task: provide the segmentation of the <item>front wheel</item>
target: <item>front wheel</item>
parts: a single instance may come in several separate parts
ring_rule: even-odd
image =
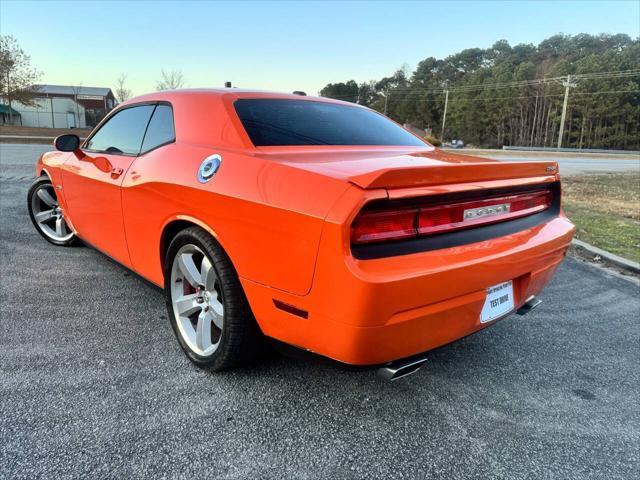
[[[191,361],[201,367],[217,371],[227,369],[250,360],[259,352],[260,333],[231,261],[216,241],[206,232],[198,227],[191,227],[179,233],[170,243],[165,260],[165,296],[171,325],[182,348]]]
[[[30,217],[37,231],[48,241],[53,244],[61,246],[66,246],[74,244],[77,240],[75,234],[67,225],[56,194],[55,189],[50,180],[45,174],[35,179],[28,191],[27,197],[28,209]]]

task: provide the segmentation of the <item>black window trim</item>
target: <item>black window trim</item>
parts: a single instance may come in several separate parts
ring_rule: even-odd
[[[144,144],[145,139],[151,122],[158,106],[163,105],[168,106],[171,110],[171,114],[173,129],[174,134],[172,139],[155,146],[147,150],[141,150],[138,155],[136,156],[141,156],[153,151],[157,149],[176,142],[175,127],[175,121],[173,107],[171,103],[166,101],[155,101],[155,107],[150,117],[144,132],[141,145],[141,149]]]
[[[169,101],[159,100],[155,100],[151,101],[145,101],[133,103],[121,108],[112,110],[112,112],[104,118],[90,136],[85,139],[80,149],[87,152],[128,157],[137,157],[150,152],[156,149],[176,141],[175,134],[175,122],[172,105]],[[103,127],[109,120],[119,113],[128,109],[147,105],[154,106],[150,116],[145,127],[140,147],[141,149],[150,123],[156,108],[160,104],[170,106],[172,113],[172,118],[174,121],[174,135],[173,139],[146,151],[141,150],[137,153],[133,154],[126,153],[110,152],[103,150],[95,150],[87,148],[86,146],[89,142]]]

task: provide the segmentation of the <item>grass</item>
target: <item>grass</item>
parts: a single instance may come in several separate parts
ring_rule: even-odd
[[[600,174],[588,174],[577,176],[563,177],[563,201],[566,214],[577,227],[576,238],[615,254],[634,261],[640,261],[640,172]]]

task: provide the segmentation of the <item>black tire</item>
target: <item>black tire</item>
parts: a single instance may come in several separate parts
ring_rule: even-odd
[[[30,218],[36,230],[44,239],[53,244],[59,246],[70,246],[77,245],[79,242],[77,237],[74,233],[68,239],[62,240],[58,240],[46,234],[36,220],[33,209],[34,197],[39,189],[44,185],[48,185],[52,187],[51,190],[56,198],[57,201],[57,196],[48,175],[42,175],[33,181],[27,193],[27,206]]]
[[[263,340],[260,330],[254,317],[235,270],[228,256],[215,239],[204,230],[194,226],[179,232],[172,240],[165,255],[164,272],[164,290],[169,320],[180,345],[187,356],[198,367],[214,371],[226,370],[250,362],[261,352]],[[224,309],[223,318],[223,325],[217,349],[211,355],[204,357],[193,351],[180,333],[174,311],[172,299],[172,269],[176,255],[181,248],[189,244],[194,245],[202,251],[211,263],[220,281],[221,296]]]

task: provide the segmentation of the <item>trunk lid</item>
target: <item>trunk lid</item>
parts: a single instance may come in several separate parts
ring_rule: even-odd
[[[332,177],[358,186],[364,189],[384,188],[389,189],[427,186],[481,181],[515,179],[556,175],[558,168],[556,162],[545,161],[539,162],[507,162],[447,152],[427,147],[423,149],[389,147],[267,147],[260,149],[258,156],[316,173]]]

